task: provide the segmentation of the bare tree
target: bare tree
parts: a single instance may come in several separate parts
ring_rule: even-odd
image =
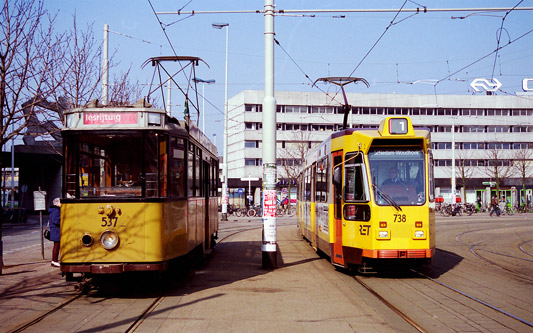
[[[487,157],[487,164],[484,169],[485,173],[490,179],[496,183],[497,198],[499,199],[499,192],[500,186],[505,178],[507,178],[511,176],[513,170],[512,165],[512,161],[505,154],[506,150],[504,150],[496,146],[486,150]]]
[[[32,0],[20,0],[16,1],[5,1],[0,14],[0,138],[0,149],[8,141],[18,135],[24,130],[32,115],[36,114],[35,105],[47,98],[56,87],[52,84],[45,84],[47,78],[59,62],[58,49],[63,41],[63,36],[54,36],[52,30],[54,21],[43,8],[43,2]]]
[[[64,124],[63,111],[68,109],[85,105],[100,96],[100,86],[102,75],[101,63],[102,47],[94,37],[93,25],[89,24],[83,30],[78,27],[76,15],[73,14],[73,24],[69,31],[64,32],[60,36],[63,41],[52,51],[62,60],[54,63],[54,70],[46,73],[44,85],[50,93],[47,97],[39,96],[38,101],[26,105],[26,113],[29,120],[27,131],[26,140],[34,140],[35,136],[51,135],[56,140],[60,140],[59,132]],[[130,70],[115,77],[110,87],[110,106],[126,105],[131,104],[141,96],[140,84],[129,81]],[[61,149],[51,141],[44,142],[57,153],[61,155]],[[115,55],[111,55],[109,65],[110,70],[118,65],[113,60]],[[28,111],[33,109],[38,106],[39,112]]]
[[[461,180],[461,184],[463,189],[461,196],[466,201],[466,193],[467,179],[471,178],[474,172],[474,167],[471,166],[468,159],[466,158],[466,154],[464,150],[460,150],[455,159],[456,167],[455,165],[456,179],[458,176]]]
[[[289,182],[289,199],[290,197],[290,184],[295,181],[300,173],[304,159],[310,149],[313,135],[311,131],[300,130],[292,131],[286,143],[286,148],[278,148],[277,156],[281,161],[280,170],[281,177],[287,179]]]
[[[129,79],[130,75],[131,68],[127,71],[117,76],[114,76],[110,87],[110,99],[109,105],[112,106],[130,105],[131,104],[142,97],[142,88],[139,81],[133,82]]]
[[[533,151],[532,147],[528,144],[522,143],[519,149],[515,150],[514,157],[513,168],[516,173],[520,176],[522,183],[522,191],[523,189],[522,198],[522,202],[527,203],[526,190],[526,180],[533,175],[533,169],[532,165],[533,161]]]

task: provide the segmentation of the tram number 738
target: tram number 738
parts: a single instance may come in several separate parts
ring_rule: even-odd
[[[394,214],[394,222],[406,222],[406,214]]]
[[[117,221],[118,221],[118,217],[102,217],[102,222],[101,226],[104,227],[116,227]]]

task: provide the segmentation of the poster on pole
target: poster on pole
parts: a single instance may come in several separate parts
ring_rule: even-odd
[[[276,223],[276,219],[268,217],[263,217],[263,231],[262,252],[277,252],[277,246]]]
[[[275,218],[276,216],[276,190],[264,190],[263,193],[264,193],[263,210],[263,217],[271,217]]]

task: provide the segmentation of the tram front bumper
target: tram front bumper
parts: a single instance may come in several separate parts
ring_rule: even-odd
[[[166,270],[168,265],[165,261],[161,263],[137,263],[107,264],[65,264],[61,263],[61,271],[68,273],[81,273],[104,274],[116,274],[125,272],[144,271],[159,271]]]

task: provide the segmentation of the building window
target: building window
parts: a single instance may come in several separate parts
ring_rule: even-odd
[[[476,142],[472,143],[463,143],[463,149],[484,149],[484,143]]]
[[[245,143],[245,148],[258,148],[259,146],[259,141],[254,141],[246,140]]]
[[[512,132],[528,132],[530,131],[528,126],[512,126],[511,129]]]
[[[501,133],[510,132],[510,126],[487,126],[487,132],[496,132]]]
[[[484,132],[484,127],[482,126],[463,126],[463,132],[473,133],[474,132],[480,133]]]
[[[451,132],[451,126],[436,126],[436,132]]]
[[[262,105],[249,104],[245,104],[245,112],[262,112]]]

